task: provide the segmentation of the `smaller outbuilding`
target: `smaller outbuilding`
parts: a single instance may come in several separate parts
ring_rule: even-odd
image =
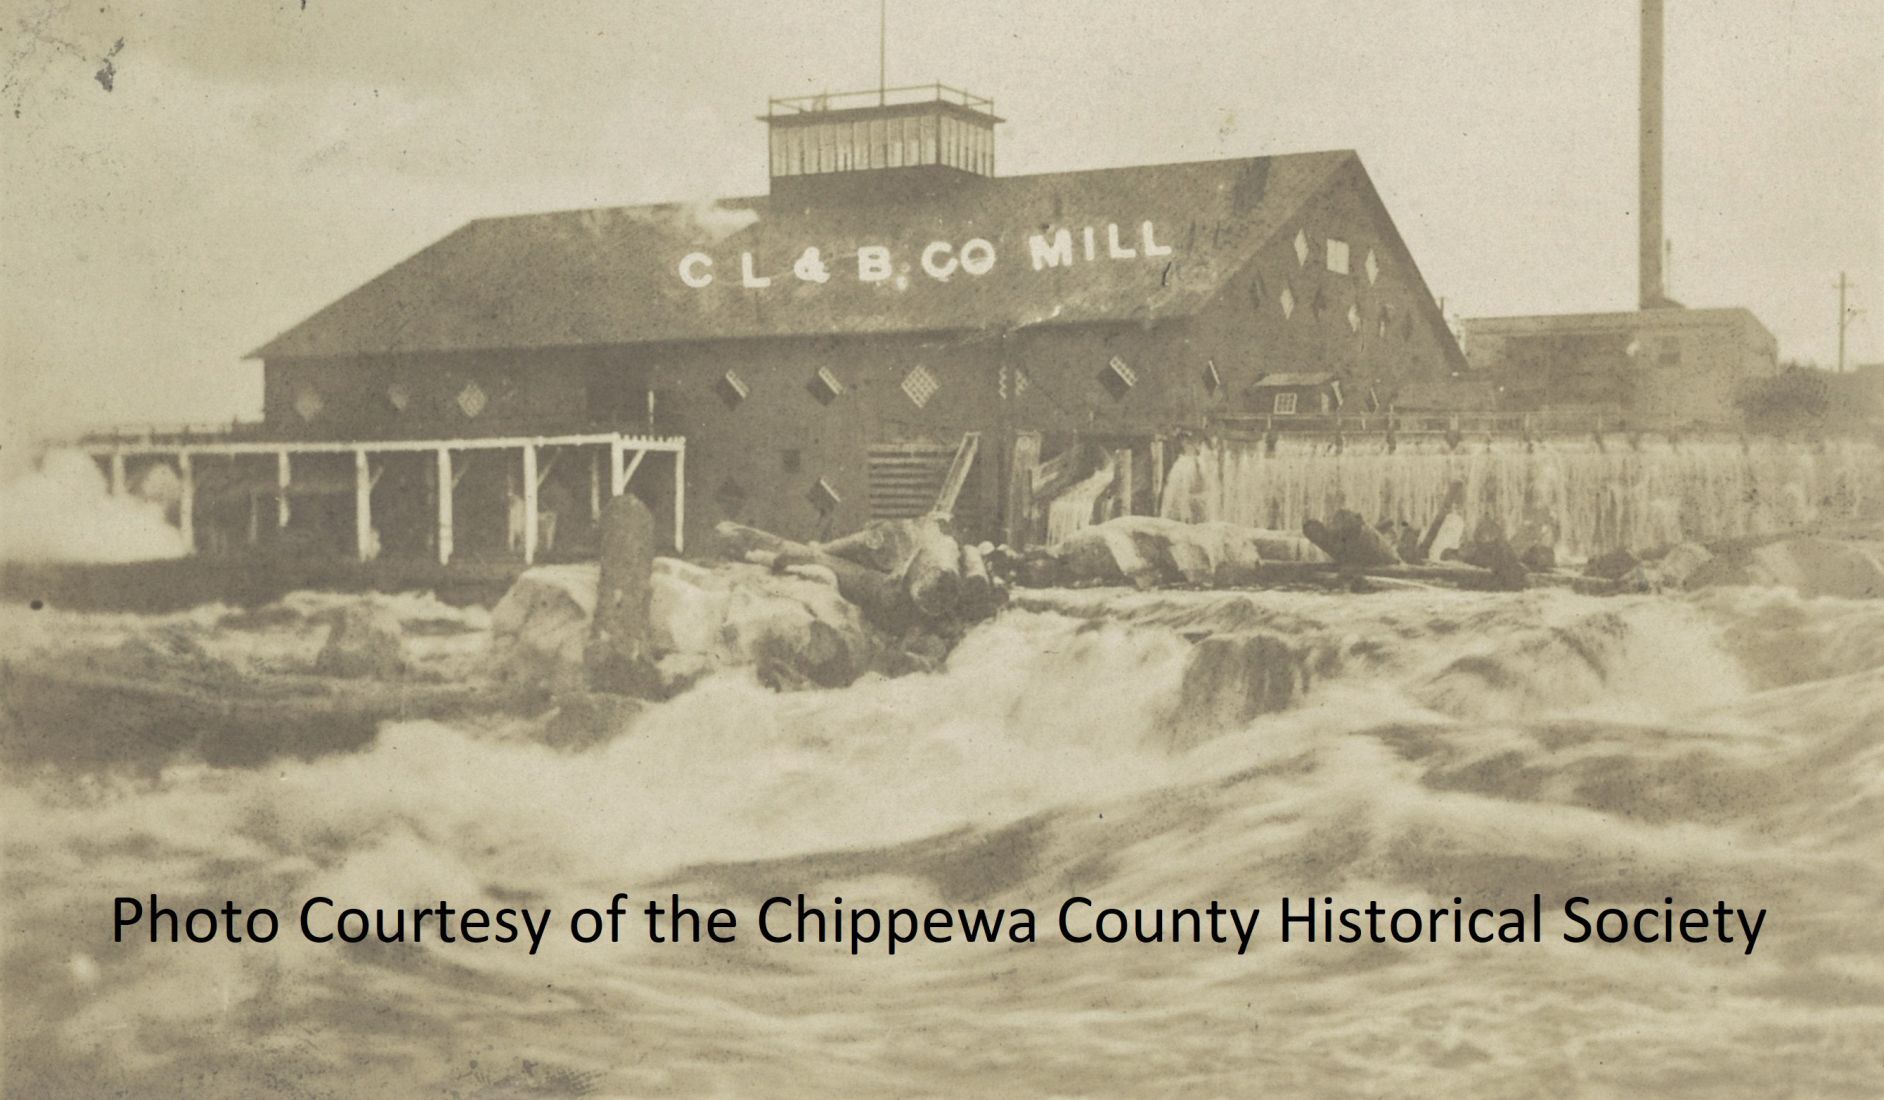
[[[1257,414],[1275,416],[1330,416],[1339,412],[1344,404],[1340,378],[1331,372],[1276,372],[1261,375],[1250,388],[1251,411]]]

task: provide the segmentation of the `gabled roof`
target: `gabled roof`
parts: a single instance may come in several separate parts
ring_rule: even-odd
[[[695,206],[668,203],[475,220],[346,295],[251,354],[255,357],[319,357],[820,335],[1019,328],[1039,324],[1155,321],[1194,313],[1346,165],[1360,166],[1351,150],[1012,177],[972,178],[905,201],[786,206],[778,197],[753,197]],[[985,274],[938,281],[923,272],[919,258],[929,241],[946,241],[956,250],[976,236],[994,244],[998,262]],[[1073,232],[1075,262],[1035,271],[1027,238],[1063,228]],[[1134,248],[1145,220],[1155,223],[1157,244],[1174,249],[1168,259],[1108,260],[1107,225],[1118,224],[1121,247]],[[887,246],[898,275],[880,283],[857,279],[858,247]],[[678,276],[679,261],[693,251],[712,256],[712,285],[691,288]],[[821,284],[794,277],[794,260],[816,247],[833,277]],[[739,285],[743,252],[755,256],[755,272],[774,281],[761,291]],[[1086,261],[1081,232],[1096,226],[1098,259]]]
[[[1338,375],[1328,372],[1277,372],[1261,375],[1251,384],[1255,388],[1296,387],[1323,385],[1338,382]]]

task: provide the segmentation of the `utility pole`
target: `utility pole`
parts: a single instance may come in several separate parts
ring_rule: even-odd
[[[1847,330],[1850,323],[1861,311],[1849,309],[1847,305],[1847,289],[1856,284],[1849,284],[1846,273],[1841,272],[1837,288],[1839,292],[1838,351],[1837,373],[1843,374],[1846,369],[1846,354]]]
[[[880,0],[879,39],[879,107],[887,104],[886,58],[887,28],[887,0]]]

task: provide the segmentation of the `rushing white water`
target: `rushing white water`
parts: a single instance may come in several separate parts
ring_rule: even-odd
[[[0,486],[0,561],[118,562],[181,557],[186,551],[180,531],[166,519],[165,505],[175,498],[162,483],[138,486],[139,492],[118,496],[111,495],[105,477],[88,455],[74,450],[49,451],[39,467]],[[171,476],[167,467],[158,466],[145,476],[154,483]]]
[[[1721,590],[1684,598],[1402,592],[1362,598],[1282,593],[1069,593],[977,628],[937,674],[781,695],[729,673],[641,714],[607,742],[581,752],[546,748],[512,724],[393,724],[360,753],[223,770],[179,760],[129,773],[18,764],[0,784],[5,833],[4,1049],[9,1095],[480,1095],[817,1094],[960,1094],[1534,1094],[1869,1094],[1884,1077],[1884,954],[1875,933],[1884,787],[1884,602],[1805,601],[1782,591]],[[1247,958],[1207,945],[933,945],[888,958],[829,945],[545,945],[542,954],[464,945],[111,945],[108,899],[155,890],[181,906],[238,900],[288,909],[315,892],[361,904],[597,905],[616,890],[752,909],[775,892],[827,903],[1052,907],[1075,892],[1109,905],[1264,905],[1316,893],[1410,904],[1581,893],[1619,903],[1727,899],[1772,910],[1758,950],[1658,946],[1261,945]],[[209,610],[163,620],[0,613],[16,648],[179,631],[231,659],[295,660],[320,599],[302,597],[296,614],[230,621]],[[1245,665],[1199,670],[1199,634],[1256,638]],[[484,623],[473,616],[427,666],[449,670]],[[450,615],[421,602],[398,608],[411,621]],[[1278,661],[1306,693],[1273,692]]]
[[[1884,460],[1871,444],[1842,441],[1815,443],[1645,440],[1637,447],[1618,437],[1601,446],[1592,441],[1466,443],[1455,453],[1437,444],[1404,443],[1390,454],[1379,441],[1349,442],[1345,447],[1284,435],[1272,454],[1260,443],[1225,442],[1215,450],[1220,490],[1212,518],[1270,529],[1298,530],[1307,518],[1325,518],[1338,508],[1352,509],[1370,521],[1406,521],[1422,528],[1438,514],[1453,481],[1463,481],[1467,531],[1485,516],[1496,517],[1508,533],[1546,522],[1558,532],[1558,556],[1581,560],[1618,547],[1639,551],[1680,543],[1776,532],[1819,521],[1849,519],[1884,499]]]

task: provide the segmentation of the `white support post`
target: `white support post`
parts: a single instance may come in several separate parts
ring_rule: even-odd
[[[534,444],[525,444],[522,451],[523,467],[522,473],[524,514],[523,519],[523,555],[526,566],[534,563],[539,523],[538,504],[537,453]]]
[[[125,495],[127,488],[126,461],[124,452],[120,450],[112,453],[110,457],[110,491],[113,496],[121,496]]]
[[[291,481],[291,461],[289,453],[284,450],[277,452],[277,476],[276,480],[277,490],[277,526],[284,529],[288,526],[290,519],[290,510],[289,489]]]
[[[683,446],[674,451],[675,486],[674,507],[674,541],[676,554],[684,553],[684,542],[685,452]]]
[[[624,491],[626,483],[623,464],[624,448],[623,441],[618,436],[610,440],[610,456],[611,496],[618,496]]]
[[[179,528],[187,554],[193,555],[196,551],[194,532],[194,516],[195,490],[191,455],[187,452],[179,452],[178,465],[180,484],[179,509]]]
[[[440,565],[449,565],[453,552],[453,500],[455,484],[453,477],[450,449],[440,447],[436,453],[437,475],[437,557]]]
[[[601,481],[601,454],[599,450],[591,449],[590,454],[590,508],[592,521],[600,521],[602,500]]]
[[[356,505],[356,552],[359,561],[366,562],[372,558],[371,479],[368,455],[364,449],[357,449],[353,452],[355,457]]]

